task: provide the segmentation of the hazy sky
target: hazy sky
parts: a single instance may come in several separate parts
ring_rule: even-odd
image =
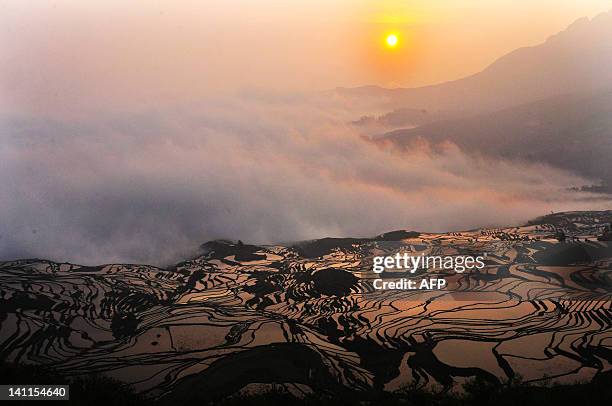
[[[37,110],[47,112],[67,106],[115,106],[120,110],[131,103],[163,102],[186,98],[198,98],[213,92],[252,87],[281,90],[327,89],[337,86],[357,86],[367,84],[413,86],[455,79],[480,70],[501,55],[518,47],[537,44],[581,16],[591,16],[612,8],[611,0],[536,0],[532,1],[448,0],[409,1],[387,0],[320,0],[298,1],[275,0],[137,1],[58,1],[1,1],[0,6],[0,107],[3,111]],[[399,48],[390,52],[382,46],[384,35],[391,30],[400,35]]]
[[[612,7],[609,1],[486,1],[482,0],[458,1],[214,1],[102,1],[0,1],[0,259],[37,257],[91,264],[115,261],[167,264],[190,255],[200,243],[217,238],[231,238],[260,244],[333,236],[370,236],[400,228],[444,231],[492,225],[516,224],[550,211],[609,208],[608,199],[566,189],[594,184],[592,180],[534,162],[512,162],[499,157],[475,157],[451,144],[434,150],[427,144],[402,153],[366,142],[349,122],[372,112],[362,99],[345,101],[319,89],[370,84],[411,86],[454,79],[480,70],[500,56],[519,47],[540,43],[581,16],[592,16]],[[392,50],[383,47],[385,33],[397,32],[400,46]]]

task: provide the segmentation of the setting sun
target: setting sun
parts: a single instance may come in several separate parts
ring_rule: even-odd
[[[391,34],[386,37],[386,42],[389,47],[394,47],[396,46],[398,42],[398,38],[397,35],[393,34]]]

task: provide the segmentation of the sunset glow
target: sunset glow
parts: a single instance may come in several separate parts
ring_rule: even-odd
[[[0,354],[0,400],[68,400],[71,404],[155,406],[180,403],[184,406],[275,403],[316,406],[332,402],[477,406],[483,404],[561,406],[604,406],[612,396],[612,136],[612,0],[234,0],[136,1],[114,0],[0,0]]]

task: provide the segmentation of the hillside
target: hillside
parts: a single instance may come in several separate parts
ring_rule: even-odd
[[[578,20],[559,33],[550,37],[542,44],[518,49],[503,56],[482,71],[468,77],[453,81],[425,87],[386,89],[375,86],[367,86],[359,88],[338,88],[337,92],[346,97],[381,99],[389,109],[407,108],[426,109],[431,111],[450,110],[474,113],[501,109],[559,95],[595,91],[612,88],[612,39],[612,10],[590,19],[584,18]]]
[[[610,268],[612,260],[610,241],[597,241],[612,220],[612,211],[560,213],[540,218],[524,226],[438,234],[395,231],[370,239],[321,239],[288,246],[260,246],[224,241],[205,243],[201,255],[166,269],[143,265],[106,265],[91,267],[40,260],[17,260],[0,263],[0,348],[4,362],[39,365],[39,372],[79,378],[101,374],[130,384],[143,396],[173,400],[218,400],[232,394],[282,388],[295,395],[364,396],[407,387],[430,388],[436,385],[449,389],[472,378],[494,386],[520,376],[523,381],[535,383],[545,380],[564,382],[587,381],[610,371]],[[374,290],[373,278],[399,277],[396,272],[380,276],[371,272],[371,255],[392,254],[401,251],[442,255],[487,254],[486,267],[478,272],[433,271],[399,275],[406,278],[445,277],[449,284],[444,290]],[[562,231],[566,241],[558,241]]]
[[[435,148],[445,142],[452,142],[468,153],[475,153],[494,158],[502,158],[544,163],[580,174],[596,182],[602,180],[601,191],[612,192],[612,126],[612,92],[605,92],[594,95],[577,95],[556,97],[499,111],[481,114],[466,118],[442,121],[423,125],[417,128],[392,131],[378,138],[408,148],[415,142],[426,141]]]

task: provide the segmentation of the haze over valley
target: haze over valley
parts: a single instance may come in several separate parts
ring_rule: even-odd
[[[167,71],[169,60],[187,68],[189,59],[163,57],[168,44],[162,41],[144,42],[135,28],[124,48],[107,44],[115,34],[98,21],[87,31],[79,20],[60,26],[57,8],[45,38],[31,32],[24,39],[30,50],[10,48],[13,59],[3,59],[0,164],[0,259],[36,257],[85,263],[134,262],[165,265],[192,254],[202,242],[226,237],[265,244],[334,236],[366,237],[399,228],[437,232],[521,223],[549,211],[610,208],[611,97],[612,12],[579,19],[538,45],[516,49],[468,77],[432,86],[388,89],[374,86],[325,90],[297,91],[252,86],[223,92],[204,82],[209,65],[222,60],[211,57],[200,63],[201,73],[190,68],[165,80],[157,76]],[[16,11],[7,14],[6,38],[19,32],[18,23],[35,16]],[[131,18],[174,20],[161,9],[160,14],[130,15],[114,22],[119,33]],[[399,48],[378,59],[393,66],[398,52],[410,53],[401,35]],[[64,39],[68,25],[87,34],[72,37],[61,47],[50,38]],[[137,65],[128,66],[127,50],[141,56]],[[79,49],[85,54],[95,51],[91,60],[77,57]],[[214,37],[209,31],[201,37],[204,45]],[[108,69],[93,68],[93,60]]]

